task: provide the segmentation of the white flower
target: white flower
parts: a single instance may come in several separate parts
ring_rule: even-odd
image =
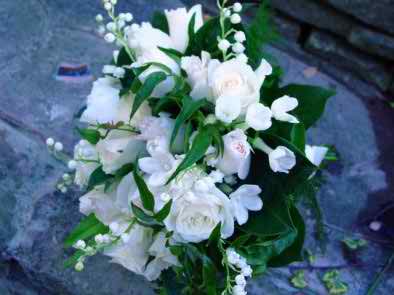
[[[232,290],[233,294],[234,295],[245,295],[247,294],[244,288],[244,286],[237,285],[235,286],[234,286]]]
[[[296,163],[296,159],[295,155],[292,151],[287,148],[283,146],[279,146],[274,150],[272,150],[269,154],[269,162],[271,169],[275,172],[280,172],[288,174],[290,170],[294,167]]]
[[[228,262],[232,265],[237,265],[239,262],[241,258],[239,254],[233,249],[232,248],[228,248],[226,251],[227,258]]]
[[[118,243],[113,246],[104,249],[104,254],[112,258],[111,262],[116,263],[121,265],[127,269],[137,274],[144,275],[146,270],[146,264],[149,259],[149,253],[148,251],[152,243],[152,229],[135,224],[129,233],[129,239],[127,243]]]
[[[256,103],[252,104],[248,107],[245,120],[248,125],[252,128],[257,131],[261,131],[269,129],[272,125],[272,120],[271,122],[272,114],[271,109],[267,107],[260,103]]]
[[[234,53],[239,54],[243,53],[245,50],[245,48],[243,44],[239,42],[238,42],[234,44],[233,43],[232,49]]]
[[[133,163],[137,157],[143,155],[145,150],[145,146],[144,142],[131,133],[126,131],[112,130],[106,138],[99,141],[96,146],[100,161],[103,167],[103,171],[108,174],[114,173],[124,165],[129,163]]]
[[[78,273],[79,272],[83,271],[84,267],[84,265],[82,261],[78,261],[75,265],[75,269]]]
[[[244,286],[246,285],[246,281],[245,277],[241,274],[240,274],[236,276],[235,279],[236,284],[240,286]]]
[[[237,24],[241,23],[242,20],[240,15],[236,13],[232,15],[231,16],[230,20],[232,24]]]
[[[180,8],[173,10],[165,10],[165,13],[169,27],[170,36],[174,44],[174,48],[179,51],[183,53],[186,49],[189,43],[189,35],[188,30],[189,24],[194,14],[195,16],[195,21],[194,30],[195,32],[203,26],[202,5],[195,5],[188,11],[184,8]]]
[[[321,146],[314,146],[306,145],[305,150],[306,157],[310,160],[310,162],[316,166],[320,166],[320,165],[324,159],[329,149],[327,147]]]
[[[221,63],[217,60],[211,60],[211,56],[208,52],[202,51],[201,58],[194,56],[182,57],[181,62],[181,67],[187,74],[188,83],[192,86],[192,90],[190,94],[191,97],[196,100],[209,97],[210,93],[208,85],[208,76],[209,68]]]
[[[97,14],[95,20],[96,18],[96,21],[100,23],[101,22],[102,22],[104,18],[103,17],[101,14]]]
[[[99,167],[98,159],[98,155],[94,146],[89,143],[85,140],[81,140],[74,148],[74,160],[69,162],[70,169],[75,170],[75,178],[74,182],[80,187],[86,186],[93,171]]]
[[[113,43],[116,39],[115,35],[112,33],[107,33],[104,37],[105,41],[108,43]]]
[[[112,65],[104,65],[102,72],[103,74],[108,75],[112,75],[116,69],[116,66]]]
[[[167,238],[166,240],[165,235],[162,231],[156,236],[154,241],[148,251],[150,255],[155,258],[147,265],[144,275],[149,281],[152,281],[158,279],[162,271],[170,267],[176,265],[180,265],[177,259],[170,251],[166,246]]]
[[[55,151],[59,152],[63,151],[64,146],[63,145],[61,142],[56,142],[54,145],[54,147]]]
[[[236,57],[237,60],[243,63],[247,64],[248,60],[248,56],[247,58],[246,54],[242,53],[240,55],[239,53]]]
[[[81,122],[88,123],[93,125],[98,124],[123,122],[135,125],[141,118],[151,114],[151,111],[148,103],[142,104],[130,122],[131,106],[134,101],[134,95],[130,94],[127,96],[120,98],[119,94],[121,86],[119,80],[109,77],[105,77],[99,79],[93,83],[93,87],[91,92],[87,99],[87,107],[80,119]]]
[[[245,41],[246,41],[246,36],[244,32],[242,31],[237,31],[234,35],[234,37],[237,42],[242,43]]]
[[[279,98],[275,100],[272,104],[271,108],[273,115],[273,117],[277,120],[292,123],[299,123],[298,119],[292,115],[288,114],[288,112],[294,110],[298,105],[298,100],[295,98],[286,95],[284,96]]]
[[[104,8],[108,11],[110,11],[112,8],[112,4],[108,2],[104,4]]]
[[[244,277],[249,277],[251,276],[253,272],[252,268],[248,265],[244,267],[243,267],[241,271],[242,273],[242,275],[246,276]]]
[[[126,13],[125,16],[125,21],[127,22],[131,22],[133,19],[133,15],[130,13]]]
[[[124,68],[120,67],[118,67],[114,70],[113,74],[116,78],[120,78],[118,79],[124,78],[126,72]]]
[[[233,213],[239,225],[244,225],[247,221],[249,216],[248,211],[258,211],[262,209],[263,203],[259,195],[261,193],[261,189],[256,185],[243,185],[234,192],[229,195],[233,209]]]
[[[241,12],[243,8],[241,3],[237,2],[235,4],[234,2],[233,8],[234,12],[238,12],[237,13]]]
[[[240,179],[245,179],[249,172],[251,157],[251,149],[250,145],[247,141],[247,137],[244,132],[240,129],[236,129],[227,134],[223,136],[224,146],[224,153],[222,158],[220,158],[217,164],[217,168],[221,170],[225,175],[231,175],[237,173]]]
[[[247,108],[250,104],[259,102],[260,96],[260,89],[268,72],[265,68],[265,62],[262,62],[263,68],[261,66],[255,71],[248,65],[237,59],[232,59],[218,65],[212,66],[209,70],[208,80],[212,93],[211,98],[214,102],[223,95],[227,97],[232,96],[238,97],[241,102],[242,114],[246,113]]]
[[[224,39],[223,39],[219,41],[218,46],[218,47],[220,50],[225,52],[230,48],[231,44],[228,40]]]
[[[225,123],[230,123],[234,120],[238,118],[241,113],[241,102],[239,98],[235,96],[228,96],[228,97],[223,95],[216,101],[215,114],[217,118],[221,121]]]
[[[234,223],[229,198],[214,186],[209,192],[201,193],[191,190],[182,196],[174,200],[170,215],[165,221],[166,226],[169,231],[174,231],[174,238],[177,238],[181,241],[192,242],[197,243],[207,239],[218,224],[222,223],[221,235],[224,239],[230,237],[234,231]]]

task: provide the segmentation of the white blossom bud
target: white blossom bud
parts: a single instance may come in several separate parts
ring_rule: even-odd
[[[110,2],[114,5],[118,4],[117,3],[117,0],[111,0]]]
[[[121,29],[126,25],[126,22],[123,20],[119,20],[118,23],[118,28]]]
[[[241,274],[240,274],[235,277],[235,281],[237,285],[245,287],[244,286],[246,285],[246,281],[245,277]]]
[[[130,13],[126,13],[125,16],[125,21],[127,22],[131,22],[133,19],[133,15]]]
[[[63,144],[60,142],[56,142],[54,146],[55,150],[59,152],[63,150]]]
[[[124,68],[120,67],[117,67],[114,72],[115,73],[113,73],[116,78],[122,78],[124,77],[126,72]]]
[[[233,11],[238,13],[242,11],[242,7],[243,8],[241,3],[237,2],[235,3],[234,3],[233,7]]]
[[[55,143],[54,139],[50,137],[51,138],[47,138],[46,143],[46,144],[48,147],[52,147]]]
[[[67,173],[63,174],[63,177],[62,177],[64,181],[66,181],[70,180],[71,176]]]
[[[116,27],[115,23],[114,22],[111,22],[107,23],[106,27],[108,31],[115,31]]]
[[[104,35],[106,31],[106,30],[105,26],[101,25],[97,28],[99,29],[97,31],[100,35]]]
[[[80,272],[84,269],[84,265],[82,261],[78,261],[75,265],[75,270],[79,272]]]
[[[246,54],[242,53],[240,54],[238,54],[236,58],[237,60],[243,63],[247,64],[248,60],[248,56],[247,58]]]
[[[231,45],[229,41],[225,39],[223,39],[219,41],[218,46],[221,51],[227,51],[230,47]]]
[[[104,8],[108,11],[112,9],[112,4],[107,2],[107,3],[104,4]]]
[[[237,24],[241,23],[242,19],[240,15],[236,13],[232,15],[230,19],[231,23],[233,24]]]
[[[239,54],[243,53],[245,50],[245,48],[243,44],[238,42],[234,44],[233,43],[232,49],[234,53]]]
[[[62,188],[61,186],[60,192],[64,194],[67,193],[68,189],[64,186]]]
[[[79,240],[75,243],[74,248],[79,249],[85,249],[86,245],[85,241],[81,240]]]
[[[109,43],[113,43],[116,39],[115,35],[111,33],[107,33],[104,37],[105,41]]]
[[[99,21],[99,23],[103,21],[104,18],[103,17],[101,14],[96,15],[96,18],[95,18],[98,23]]]
[[[247,294],[243,286],[235,285],[237,286],[234,286],[232,290],[233,294],[234,295],[245,295]]]
[[[242,269],[241,271],[242,273],[245,277],[249,277],[251,276],[253,271],[251,267],[249,265],[243,268]]]
[[[75,170],[77,166],[77,162],[74,160],[70,160],[68,163],[68,168],[71,170]]]
[[[246,36],[244,32],[243,31],[239,31],[235,33],[234,37],[236,41],[241,43],[245,41],[246,41]]]
[[[228,18],[231,16],[231,12],[230,9],[226,8],[225,10],[224,8],[224,15],[227,19]]]
[[[101,234],[97,234],[95,237],[95,242],[98,244],[102,244],[104,240],[103,237],[103,235]]]

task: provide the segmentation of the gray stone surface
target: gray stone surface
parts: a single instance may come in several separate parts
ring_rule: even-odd
[[[382,90],[384,91],[388,90],[392,77],[385,63],[382,62],[375,58],[361,52],[355,50],[351,47],[345,44],[339,39],[332,35],[318,31],[313,31],[308,38],[305,44],[305,49],[327,60],[340,67],[352,72],[367,81],[370,81]]]
[[[61,163],[54,160],[46,153],[44,139],[50,135],[66,143],[66,150],[71,153],[71,147],[78,137],[71,132],[76,123],[72,118],[82,104],[91,87],[91,83],[68,83],[55,80],[55,73],[58,65],[63,62],[87,63],[95,76],[100,75],[101,66],[110,58],[111,48],[95,34],[93,16],[101,11],[99,1],[91,0],[70,1],[66,0],[49,1],[29,0],[0,1],[0,202],[0,286],[0,295],[133,295],[154,294],[150,285],[145,280],[109,263],[107,257],[97,256],[90,260],[82,274],[63,269],[62,262],[70,253],[62,247],[62,240],[81,217],[78,211],[78,198],[82,192],[70,191],[66,196],[53,191],[57,180],[65,170]],[[326,182],[322,189],[319,199],[323,207],[326,223],[330,226],[328,249],[325,255],[321,254],[313,267],[308,267],[302,264],[279,270],[272,270],[264,277],[253,282],[250,294],[295,294],[299,293],[288,282],[288,278],[296,268],[307,268],[310,287],[304,294],[327,294],[318,278],[326,268],[339,267],[342,271],[343,278],[351,287],[349,294],[356,295],[364,291],[372,277],[384,260],[386,254],[384,248],[372,242],[362,255],[366,268],[352,267],[342,254],[340,240],[346,232],[361,232],[364,228],[358,225],[359,215],[368,205],[368,196],[378,191],[384,192],[392,179],[388,179],[378,162],[380,150],[369,113],[361,98],[350,89],[318,71],[312,75],[305,74],[311,65],[273,48],[272,52],[287,71],[286,81],[311,84],[337,88],[338,95],[330,101],[325,117],[311,132],[310,141],[317,144],[324,143],[335,144],[341,157],[340,168],[332,169],[325,173]],[[146,20],[154,8],[165,8],[181,6],[177,0],[133,1],[119,1],[132,12],[138,20]],[[393,279],[384,281],[377,294],[390,294],[394,292]],[[316,242],[310,234],[307,246],[317,252]],[[313,218],[308,218],[309,233],[313,231]],[[369,87],[360,84],[368,93]]]
[[[369,53],[378,55],[382,57],[390,60],[394,60],[394,36],[392,36],[374,31],[367,28],[357,27],[358,28],[353,28],[348,36],[348,40],[351,44],[360,49]]]
[[[375,1],[365,0],[323,0],[326,2],[348,14],[349,14],[362,21],[366,23],[379,28],[390,33],[394,34],[394,0],[379,0]]]

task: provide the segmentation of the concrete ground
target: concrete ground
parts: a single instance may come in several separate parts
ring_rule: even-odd
[[[73,116],[83,104],[91,86],[91,80],[79,82],[59,81],[55,76],[61,63],[85,63],[94,77],[99,76],[103,65],[107,62],[113,50],[95,32],[94,16],[101,11],[99,0],[11,0],[0,0],[0,225],[0,295],[7,295],[67,295],[154,294],[149,283],[116,265],[109,264],[106,257],[96,256],[87,264],[86,271],[79,273],[63,269],[62,261],[70,254],[62,248],[62,240],[81,217],[78,211],[78,190],[63,195],[55,191],[56,182],[66,170],[62,164],[54,160],[46,153],[45,138],[51,136],[64,142],[66,150],[71,153],[73,144],[78,140],[74,131],[76,121]],[[316,144],[333,144],[338,150],[340,160],[324,173],[325,181],[319,194],[327,236],[326,251],[322,251],[314,237],[314,221],[311,210],[305,210],[309,231],[307,246],[317,257],[313,264],[301,263],[282,269],[270,270],[268,274],[254,281],[249,294],[328,294],[320,279],[327,270],[339,269],[342,281],[348,285],[348,294],[364,294],[376,274],[383,266],[393,249],[388,236],[371,233],[367,223],[386,203],[394,200],[394,156],[393,143],[394,111],[378,98],[380,94],[372,87],[351,78],[346,85],[319,71],[320,61],[301,52],[298,48],[283,44],[270,49],[287,72],[286,82],[305,83],[335,88],[338,94],[329,103],[324,117],[310,133],[310,142]],[[139,21],[148,20],[153,10],[181,6],[181,2],[177,0],[122,0],[120,7],[131,11]],[[341,240],[347,236],[368,239],[368,244],[361,252],[349,253],[344,250]],[[296,270],[305,270],[308,287],[301,291],[288,282]],[[389,270],[375,294],[394,294],[394,278]],[[333,69],[337,75],[348,75]]]

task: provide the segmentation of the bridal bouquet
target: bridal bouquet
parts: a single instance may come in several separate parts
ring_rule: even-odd
[[[334,92],[317,87],[293,84],[282,86],[280,80],[282,72],[280,67],[266,60],[262,47],[270,35],[265,4],[260,6],[254,20],[242,25],[243,6],[239,3],[229,5],[226,0],[218,1],[219,15],[204,19],[201,5],[196,5],[188,11],[184,8],[155,13],[152,22],[134,23],[132,13],[115,13],[116,0],[103,0],[109,23],[98,14],[99,31],[107,42],[117,44],[111,62],[103,67],[103,76],[96,81],[79,116],[84,128],[77,128],[82,140],[75,146],[74,157],[67,163],[71,173],[65,175],[58,188],[63,191],[73,182],[87,191],[80,199],[80,211],[85,217],[65,241],[66,246],[75,248],[75,254],[65,262],[80,272],[91,255],[102,253],[127,269],[157,283],[158,294],[246,294],[246,280],[265,272],[268,267],[278,267],[300,260],[305,233],[305,225],[296,205],[324,159],[328,148],[305,145],[306,132],[322,115],[327,100]],[[62,144],[49,138],[46,143],[55,154],[62,155]]]

